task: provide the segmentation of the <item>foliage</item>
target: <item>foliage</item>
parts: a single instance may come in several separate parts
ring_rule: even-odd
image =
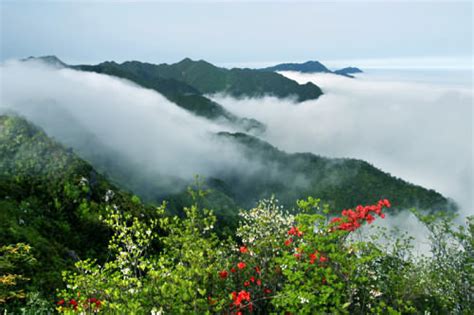
[[[5,245],[0,247],[0,304],[3,304],[10,300],[19,299],[24,299],[26,296],[24,286],[24,282],[29,280],[25,275],[28,271],[29,267],[37,261],[30,255],[31,248],[28,244],[19,243],[14,245]]]
[[[240,212],[240,224],[236,233],[240,243],[235,244],[233,240],[219,240],[212,231],[216,219],[209,210],[198,208],[196,200],[205,197],[205,192],[190,190],[195,205],[185,209],[184,218],[164,216],[164,204],[158,210],[161,216],[158,226],[153,220],[150,224],[138,223],[139,219],[121,214],[117,209],[109,208],[110,213],[105,219],[115,232],[109,246],[112,259],[103,267],[90,261],[77,263],[79,272],[64,274],[69,287],[61,293],[58,310],[68,312],[83,310],[104,311],[120,310],[132,313],[160,312],[167,313],[221,313],[236,314],[297,313],[301,314],[330,313],[365,314],[370,313],[413,314],[425,311],[436,313],[441,310],[447,313],[468,314],[473,310],[472,287],[472,258],[473,230],[471,217],[468,229],[453,227],[451,219],[446,217],[431,221],[420,217],[424,223],[432,226],[433,240],[445,239],[433,243],[433,256],[410,256],[410,241],[399,235],[388,251],[368,237],[361,240],[352,237],[361,226],[385,215],[381,210],[391,206],[387,200],[381,200],[375,204],[341,211],[342,216],[330,219],[328,206],[321,207],[319,199],[309,198],[298,202],[299,214],[293,215],[282,208],[274,198],[262,201],[253,209]],[[146,252],[155,239],[159,242],[160,252]],[[100,307],[91,306],[91,297],[100,303]],[[156,233],[159,226],[165,233]],[[134,249],[124,253],[126,247]]]

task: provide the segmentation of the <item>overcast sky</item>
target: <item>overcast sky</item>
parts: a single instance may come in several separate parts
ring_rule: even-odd
[[[335,60],[368,60],[372,62],[381,59],[415,62],[420,58],[430,57],[425,59],[436,65],[441,61],[460,66],[472,65],[472,30],[473,5],[471,1],[458,2],[414,1],[392,2],[308,2],[304,3],[282,2],[262,2],[218,3],[189,1],[181,3],[104,1],[1,1],[1,59],[54,54],[69,63],[93,63],[108,60],[123,61],[132,59],[153,62],[174,62],[186,57],[206,60],[223,65],[229,64],[265,64],[284,61],[320,60],[331,62]]]

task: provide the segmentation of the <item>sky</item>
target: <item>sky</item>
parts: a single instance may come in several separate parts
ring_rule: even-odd
[[[297,2],[293,1],[263,2],[239,1],[203,2],[193,1],[169,2],[147,1],[65,1],[1,0],[1,60],[43,55],[56,55],[69,64],[96,63],[106,60],[138,60],[158,63],[163,62],[175,62],[187,57],[206,60],[223,66],[232,65],[258,66],[281,62],[313,60],[327,61],[330,66],[357,61],[359,66],[395,65],[399,67],[414,65],[452,67],[457,68],[472,67],[473,3],[469,1],[457,2],[422,1],[371,1]]]

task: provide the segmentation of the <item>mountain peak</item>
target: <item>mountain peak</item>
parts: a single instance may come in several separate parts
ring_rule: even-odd
[[[69,66],[57,57],[58,56],[52,55],[47,55],[45,56],[41,56],[37,57],[31,56],[21,60],[24,61],[40,61],[53,66],[60,68],[66,67]]]

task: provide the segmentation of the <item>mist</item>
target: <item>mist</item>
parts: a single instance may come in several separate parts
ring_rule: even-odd
[[[301,83],[312,82],[320,86],[325,94],[317,100],[296,104],[291,99],[282,100],[272,97],[266,97],[259,99],[236,99],[223,95],[212,95],[213,99],[235,113],[256,119],[267,125],[267,131],[262,137],[279,148],[291,152],[308,152],[331,157],[347,157],[363,159],[381,169],[415,184],[438,191],[457,202],[463,215],[472,214],[473,196],[473,143],[472,132],[473,112],[472,108],[473,94],[469,84],[445,84],[439,81],[433,83],[426,81],[412,80],[405,74],[404,80],[386,78],[379,80],[380,76],[363,75],[355,79],[329,74],[305,74],[294,72],[283,72],[282,74]],[[448,70],[445,75],[453,75]]]
[[[14,112],[28,119],[42,128],[48,134],[66,146],[74,148],[77,153],[95,166],[105,160],[116,164],[115,169],[122,171],[127,168],[125,177],[135,172],[141,177],[145,177],[143,184],[160,181],[159,186],[163,194],[179,192],[197,174],[210,177],[223,171],[236,169],[252,171],[258,164],[245,158],[228,142],[221,141],[215,137],[215,132],[224,130],[233,131],[230,127],[204,119],[195,116],[177,106],[155,91],[142,88],[128,81],[105,75],[66,69],[57,69],[39,62],[14,62],[5,63],[0,69],[2,78],[0,112]]]

